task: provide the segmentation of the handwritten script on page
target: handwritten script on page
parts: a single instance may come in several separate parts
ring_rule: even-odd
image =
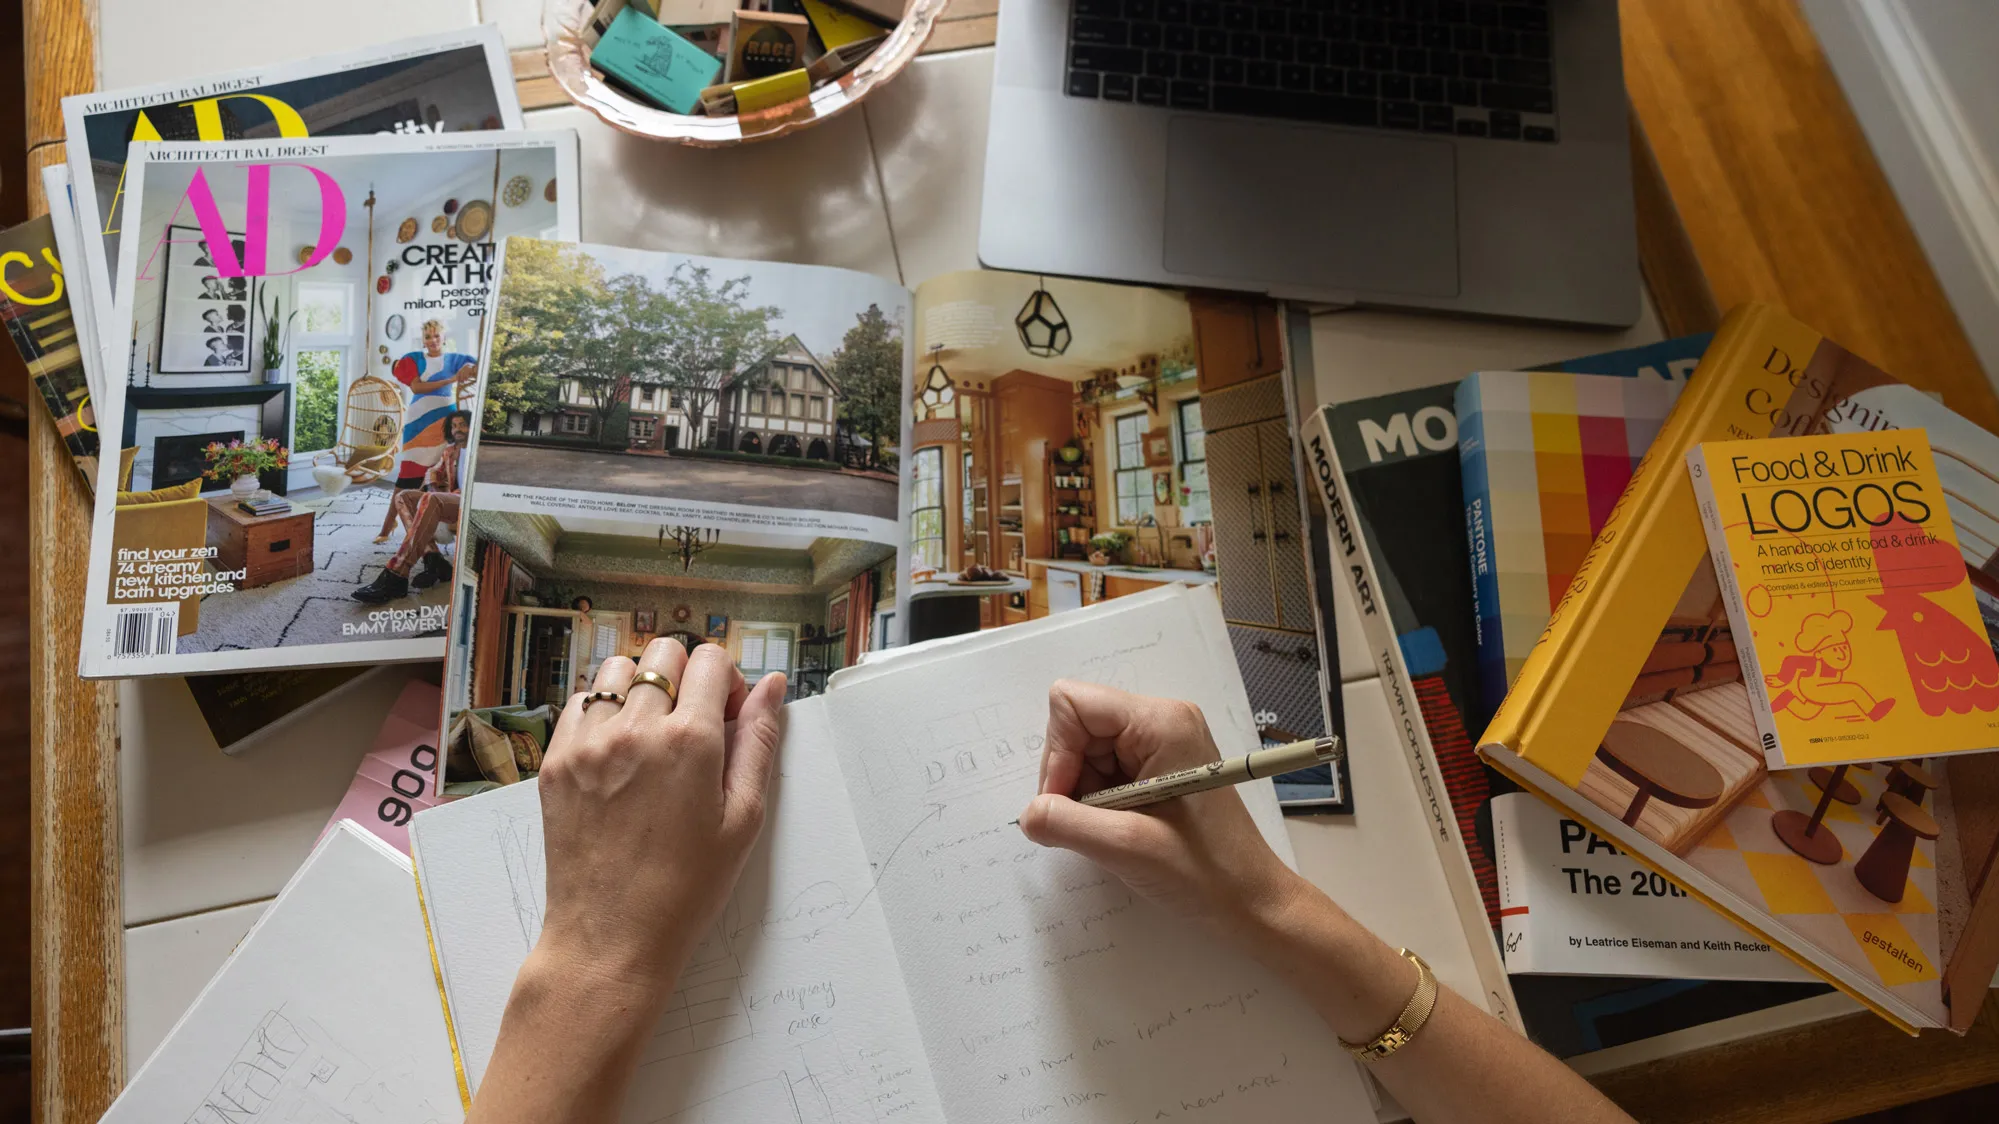
[[[1023,1121],[1229,1121],[1373,1120],[1360,1075],[1322,1022],[1290,990],[1260,967],[1153,907],[1085,859],[1031,844],[1011,822],[1035,792],[1051,681],[1063,676],[1193,701],[1202,707],[1224,754],[1245,752],[1259,743],[1214,597],[1190,592],[1136,612],[1100,615],[1086,626],[1039,629],[901,664],[893,672],[855,678],[825,696],[830,731],[946,1113],[953,1124],[1016,1124]],[[1289,855],[1273,790],[1266,782],[1241,787],[1266,837]]]
[[[1012,628],[864,667],[823,696],[790,704],[766,831],[722,920],[708,932],[653,1036],[622,1118],[630,1122],[824,1124],[1177,1121],[1183,1124],[1374,1120],[1358,1071],[1304,1003],[1258,966],[1143,902],[1086,860],[1031,845],[1011,822],[1034,791],[1051,681],[1065,675],[1200,703],[1226,753],[1253,749],[1258,740],[1215,598],[1182,590]],[[545,861],[537,788],[525,783],[418,814],[410,836],[466,1072],[475,1089],[487,1070],[511,981],[541,931]],[[1290,857],[1273,791],[1267,781],[1241,789],[1266,837]]]

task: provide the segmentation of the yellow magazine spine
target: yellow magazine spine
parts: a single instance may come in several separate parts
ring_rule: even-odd
[[[1479,744],[1505,746],[1570,787],[1577,785],[1666,621],[1708,549],[1683,461],[1688,450],[1704,440],[1767,435],[1797,388],[1793,384],[1823,337],[1775,309],[1751,304],[1732,310],[1696,371],[1693,380],[1636,470]],[[1779,350],[1790,358],[1787,371],[1771,372],[1768,357]]]
[[[470,1112],[472,1105],[472,1097],[457,1034],[444,981],[427,900],[424,895],[415,855],[416,845],[411,840],[411,871],[415,885],[434,977],[443,1012],[458,1090],[465,1111]]]

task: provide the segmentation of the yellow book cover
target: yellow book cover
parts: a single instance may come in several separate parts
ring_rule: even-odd
[[[1479,746],[1484,760],[1903,1028],[1971,1026],[1999,957],[1999,754],[1960,754],[1919,762],[1773,770],[1766,759],[1740,646],[1711,559],[1686,456],[1701,444],[1853,433],[1886,445],[1897,431],[1926,431],[1976,613],[1956,620],[1994,644],[1999,624],[1999,440],[1780,311],[1752,304],[1732,311],[1588,553]]]
[[[1962,556],[1927,433],[1921,428],[1758,441],[1705,443],[1688,454],[1688,463],[1768,766],[1773,769],[1924,757],[1991,749],[1999,740],[1999,669]]]

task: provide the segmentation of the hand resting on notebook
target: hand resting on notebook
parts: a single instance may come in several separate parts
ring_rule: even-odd
[[[544,927],[510,994],[494,1055],[468,1118],[475,1122],[560,1120],[570,1124],[614,1119],[647,1038],[688,956],[724,906],[762,827],[765,800],[776,754],[785,676],[770,673],[751,690],[723,648],[705,643],[690,653],[675,639],[651,641],[637,665],[622,656],[605,660],[592,687],[623,699],[572,696],[560,717],[539,776],[547,867]],[[677,699],[663,687],[634,680],[647,670],[676,685]]]
[[[1083,806],[1078,799],[1098,790],[1221,759],[1200,708],[1183,702],[1132,695],[1109,687],[1064,680],[1053,685],[1039,791],[1020,817],[1020,828],[1032,841],[1073,851],[1103,866],[1141,895],[1237,944],[1299,990],[1338,1036],[1351,1043],[1369,1043],[1395,1022],[1417,987],[1417,968],[1277,858],[1255,827],[1235,787],[1212,789],[1130,812]],[[1368,1066],[1418,1121],[1628,1121],[1628,1117],[1568,1068],[1448,989],[1441,989],[1430,1017],[1407,1045]]]

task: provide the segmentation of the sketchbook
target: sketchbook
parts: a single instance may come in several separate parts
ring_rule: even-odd
[[[324,838],[102,1118],[104,1124],[182,1119],[193,1124],[272,1124],[300,1121],[344,1121],[353,1124],[451,1124],[463,1118],[450,1043],[435,996],[421,913],[414,905],[407,860],[351,823],[343,823]]]
[[[823,693],[833,673],[895,643],[1008,627],[1171,584],[1216,587],[1258,727],[1271,745],[1341,731],[1342,714],[1328,674],[1332,621],[1326,571],[1313,569],[1310,494],[1300,487],[1288,420],[1309,354],[1280,336],[1277,304],[979,270],[934,276],[911,288],[853,270],[678,254],[519,236],[501,246],[497,302],[480,355],[478,418],[468,449],[443,715],[447,792],[463,795],[535,775],[555,711],[613,655],[638,656],[653,638],[723,645],[748,679],[785,672],[788,702]],[[1323,766],[1278,779],[1280,802],[1314,812],[1350,810],[1341,775]]]
[[[694,954],[645,1052],[622,1118],[629,1121],[756,1120],[765,1124],[898,1120],[984,1124],[1029,1120],[1372,1121],[1375,1113],[1359,1071],[1308,1007],[1267,971],[1159,912],[1084,859],[1028,843],[1010,823],[1034,792],[1051,680],[1064,675],[1199,703],[1225,756],[1258,746],[1254,715],[1232,660],[1219,601],[1210,590],[1172,587],[906,654],[855,670],[824,695],[789,705],[766,831],[728,907]],[[541,930],[544,870],[537,788],[526,782],[422,812],[411,821],[412,853],[468,1094],[485,1079],[510,985]],[[1291,853],[1270,781],[1239,787],[1264,835],[1289,862]]]

